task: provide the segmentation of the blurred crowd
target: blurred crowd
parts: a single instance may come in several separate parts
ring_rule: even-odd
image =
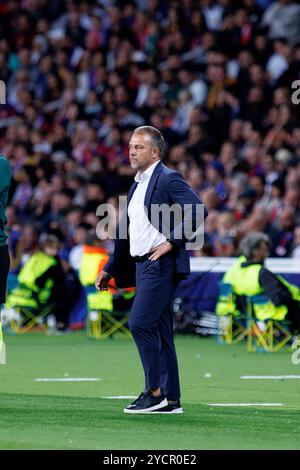
[[[79,270],[83,244],[89,231],[95,230],[100,219],[95,213],[100,203],[108,202],[117,207],[119,195],[126,194],[135,175],[128,162],[128,143],[132,130],[139,125],[150,124],[160,129],[166,138],[165,164],[180,172],[202,199],[209,212],[205,228],[205,243],[202,249],[190,254],[200,256],[235,256],[241,238],[250,231],[265,231],[271,239],[271,257],[300,256],[300,106],[297,102],[297,86],[293,82],[300,79],[300,5],[292,0],[195,0],[19,0],[0,0],[0,57],[0,79],[6,83],[8,103],[0,108],[0,150],[10,161],[13,173],[9,207],[7,211],[13,272],[17,272],[36,248],[41,232],[56,233],[68,254],[72,268]],[[110,252],[112,243],[108,238],[104,245]]]

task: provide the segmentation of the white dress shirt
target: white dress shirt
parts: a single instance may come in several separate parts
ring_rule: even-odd
[[[150,222],[145,212],[144,205],[145,196],[151,176],[155,168],[159,161],[157,161],[150,166],[146,171],[137,173],[134,179],[138,184],[135,190],[128,206],[129,226],[130,256],[142,256],[150,252],[151,249],[166,241],[166,237],[157,230]]]

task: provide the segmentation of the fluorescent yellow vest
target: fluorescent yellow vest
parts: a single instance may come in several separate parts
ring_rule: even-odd
[[[238,317],[240,313],[236,306],[236,292],[234,286],[238,285],[239,277],[239,272],[241,269],[241,264],[246,261],[246,257],[241,256],[229,269],[225,274],[220,285],[220,291],[218,300],[216,306],[216,314],[220,316],[232,315]]]
[[[14,289],[7,301],[7,305],[14,306],[20,306],[38,308],[39,305],[47,303],[53,287],[53,279],[48,279],[41,290],[36,284],[36,280],[46,272],[51,267],[57,264],[57,260],[53,257],[41,251],[37,251],[29,259],[21,270],[18,276],[18,280],[19,286]]]
[[[243,267],[241,265],[248,260],[242,255],[226,273],[223,278],[222,283],[226,285],[230,285],[232,289],[231,297],[224,295],[220,296],[216,308],[217,315],[236,314],[236,309],[232,308],[233,312],[230,311],[229,305],[232,305],[233,296],[236,295],[251,297],[255,316],[260,320],[265,320],[269,318],[274,319],[279,321],[284,319],[288,311],[287,307],[283,305],[276,307],[271,301],[267,299],[262,288],[259,283],[259,274],[262,266],[258,264],[255,264]],[[283,284],[287,287],[291,294],[293,299],[300,301],[300,291],[298,287],[289,283],[283,278],[281,276],[277,276]]]
[[[94,285],[96,281],[98,273],[101,269],[101,263],[104,267],[104,265],[109,258],[107,254],[103,252],[91,251],[86,251],[84,248],[79,274],[80,281],[83,286]]]
[[[245,257],[241,256],[229,269],[225,274],[223,278],[223,282],[226,283],[231,284],[236,295],[242,295],[251,296],[263,293],[263,289],[259,286],[259,272],[262,266],[258,265],[251,265],[247,267],[241,267],[241,265],[247,261]]]
[[[111,291],[97,291],[94,285],[96,281],[98,273],[101,269],[101,264],[103,267],[108,259],[108,255],[103,250],[99,251],[98,252],[96,248],[95,251],[89,250],[84,250],[81,265],[79,273],[79,277],[82,285],[86,287],[87,297],[88,306],[89,310],[98,310],[102,309],[108,311],[113,311],[113,297]]]
[[[237,309],[236,302],[236,296],[231,285],[221,282],[220,284],[219,295],[217,303],[215,309],[217,315],[222,316],[231,315],[237,317],[242,313]]]

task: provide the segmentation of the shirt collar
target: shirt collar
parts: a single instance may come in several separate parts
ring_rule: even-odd
[[[161,160],[159,160],[155,162],[148,168],[143,172],[138,171],[134,179],[137,183],[139,183],[147,180],[150,179],[154,170],[157,165]]]

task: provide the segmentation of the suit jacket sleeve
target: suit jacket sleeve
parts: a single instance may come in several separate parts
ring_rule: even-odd
[[[113,253],[111,255],[103,270],[109,274],[115,279],[115,283],[117,287],[121,288],[126,287],[131,287],[135,286],[135,263],[133,259],[130,255],[130,251],[129,240],[128,236],[124,237],[125,233],[125,229],[123,224],[125,224],[127,219],[127,228],[128,226],[128,218],[126,212],[122,217],[116,231],[116,236]]]
[[[201,200],[192,189],[184,180],[179,173],[172,173],[171,179],[167,183],[167,191],[169,196],[173,203],[178,204],[183,210],[183,214],[181,222],[175,226],[173,231],[170,234],[170,238],[179,248],[184,248],[186,242],[190,241],[194,238],[194,234],[204,222],[204,220],[208,213]]]
[[[120,264],[125,264],[128,257],[129,247],[129,243],[128,239],[123,239],[120,235],[120,231],[121,233],[120,226],[127,221],[126,220],[127,214],[122,215],[122,219],[116,229],[116,236],[113,253],[111,254],[109,259],[103,269],[105,271],[113,277],[115,277],[119,271]]]
[[[103,269],[103,271],[107,272],[111,277],[113,277],[115,276],[114,261],[114,253],[115,252],[111,253],[110,257]]]

